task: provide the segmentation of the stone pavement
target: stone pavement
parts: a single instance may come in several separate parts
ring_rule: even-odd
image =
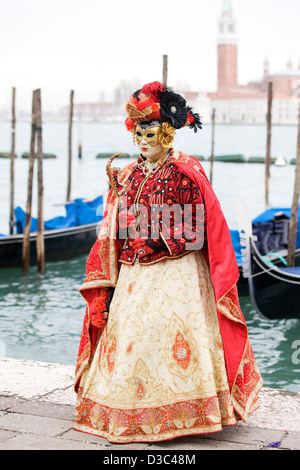
[[[292,394],[285,391],[264,388],[260,395],[260,408],[249,418],[248,423],[240,423],[236,426],[225,428],[221,432],[210,435],[180,438],[170,441],[156,443],[112,444],[105,439],[73,430],[74,416],[75,394],[73,390],[73,381],[74,367],[61,365],[4,358],[0,358],[0,450],[93,450],[116,451],[116,455],[121,455],[120,451],[138,451],[145,450],[149,453],[187,451],[191,453],[202,450],[300,450],[300,393]]]

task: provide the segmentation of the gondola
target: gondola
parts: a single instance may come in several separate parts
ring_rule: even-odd
[[[94,223],[62,229],[44,230],[45,250],[45,261],[49,262],[65,260],[87,254],[91,248],[97,237],[97,227],[98,223]],[[0,238],[0,268],[17,267],[22,266],[22,256],[23,234],[18,234]],[[36,264],[36,233],[30,233],[30,265]]]
[[[44,222],[45,262],[51,262],[65,260],[88,254],[97,238],[97,234],[103,215],[103,196],[100,196],[90,202],[83,199],[77,199],[65,205],[67,217],[57,217]],[[17,267],[22,266],[22,250],[24,237],[25,213],[19,206],[15,211],[16,219],[17,233],[12,235],[4,236],[0,236],[0,268]],[[30,237],[30,265],[36,264],[36,254],[37,220],[32,218]]]
[[[271,320],[277,319],[300,318],[300,266],[292,267],[287,267],[277,266],[260,254],[252,237],[249,238],[249,271],[248,276],[249,290],[252,301],[255,308],[260,315],[265,318]]]
[[[263,259],[270,263],[278,267],[284,267],[287,261],[288,254],[288,250],[281,250],[277,252],[271,252],[266,255],[261,255]],[[238,262],[239,273],[240,275],[237,285],[240,296],[246,296],[250,294],[249,287],[248,278],[244,275],[245,267],[243,263]],[[295,250],[295,263],[298,268],[300,265],[300,249]],[[240,257],[237,258],[240,259]]]
[[[299,233],[298,231],[295,253],[295,267],[291,268],[287,266],[287,250],[281,250],[271,253],[272,260],[269,253],[265,254],[261,253],[261,245],[256,234],[253,233],[253,223],[251,220],[248,209],[242,198],[238,198],[238,220],[241,249],[243,274],[243,278],[248,280],[249,292],[254,307],[262,318],[270,320],[300,318],[300,262]]]
[[[266,258],[276,266],[283,266],[286,262],[288,253],[287,249],[288,241],[290,209],[286,208],[275,208],[269,209],[258,216],[254,220],[250,221],[248,210],[243,203],[243,215],[247,214],[247,220],[243,220],[243,226],[248,226],[248,236],[254,235],[255,239],[255,245],[259,253]],[[239,295],[249,295],[249,289],[248,280],[244,273],[245,269],[245,262],[243,254],[240,234],[240,230],[230,230],[239,269],[240,275],[238,282]],[[297,237],[297,243],[295,255],[296,262],[296,266],[300,266],[300,231]],[[300,226],[300,206],[299,208],[299,228]]]

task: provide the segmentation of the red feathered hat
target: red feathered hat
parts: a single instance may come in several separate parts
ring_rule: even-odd
[[[192,108],[188,106],[185,99],[180,95],[175,93],[168,89],[161,83],[157,81],[145,85],[134,93],[127,102],[126,109],[128,116],[125,122],[127,129],[133,132],[137,124],[145,121],[158,120],[162,122],[169,122],[175,129],[179,129],[185,126],[190,126],[196,133],[198,129],[202,129],[202,124],[199,115],[192,112]]]

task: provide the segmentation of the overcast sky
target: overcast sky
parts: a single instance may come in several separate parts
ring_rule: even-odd
[[[193,90],[215,91],[216,87],[216,65],[217,24],[220,16],[223,0],[151,0],[147,1],[133,0],[0,0],[0,108],[10,107],[11,87],[16,85],[18,107],[30,110],[31,92],[36,88],[42,88],[43,109],[51,110],[68,103],[70,89],[75,89],[75,101],[97,101],[103,89],[107,98],[122,80],[145,83],[162,79],[162,55],[168,54],[169,67],[168,84],[176,88],[186,84]],[[265,57],[269,58],[271,71],[283,70],[290,56],[296,68],[300,59],[300,0],[231,0],[238,25],[239,69],[239,82],[243,83],[261,76]]]

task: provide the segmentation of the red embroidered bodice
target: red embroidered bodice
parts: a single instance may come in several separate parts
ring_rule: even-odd
[[[149,176],[146,170],[145,174],[143,167],[137,166],[127,181],[126,190],[122,197],[120,211],[125,207],[138,215],[138,224],[139,236],[147,238],[146,244],[155,251],[139,259],[131,246],[133,234],[128,229],[122,230],[118,225],[117,230],[117,238],[122,240],[119,262],[132,265],[136,260],[141,264],[151,264],[166,258],[177,258],[185,255],[191,250],[192,242],[197,239],[192,249],[198,249],[203,245],[205,236],[205,221],[206,217],[203,199],[199,188],[190,178],[185,175],[171,162],[167,160],[163,167],[158,169]],[[140,156],[139,163],[143,161]],[[198,222],[201,217],[201,223]]]

